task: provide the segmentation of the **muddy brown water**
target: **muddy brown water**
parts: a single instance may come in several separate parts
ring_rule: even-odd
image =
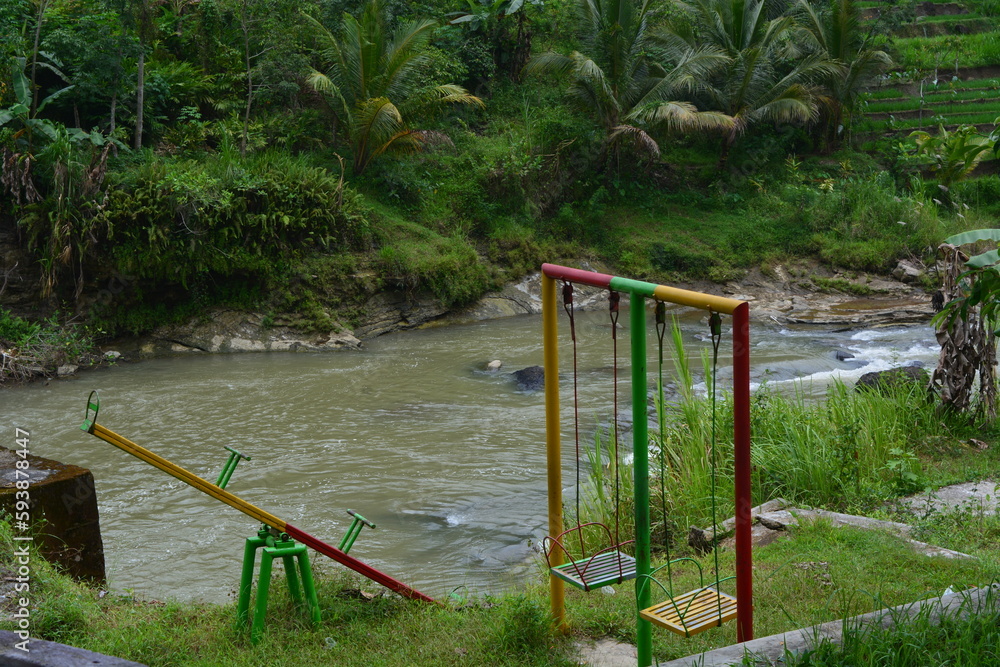
[[[541,568],[532,547],[545,535],[547,522],[543,394],[516,389],[509,372],[542,363],[540,316],[526,316],[388,335],[369,342],[362,351],[327,353],[266,353],[168,358],[81,373],[76,378],[0,391],[0,432],[13,448],[15,426],[29,431],[31,453],[90,468],[96,480],[111,587],[152,597],[220,602],[231,598],[239,580],[243,542],[259,528],[253,520],[79,429],[89,391],[97,388],[101,398],[100,424],[213,482],[226,459],[225,444],[252,456],[238,467],[227,490],[318,537],[336,545],[351,521],[345,510],[354,509],[378,525],[362,532],[351,554],[430,595],[494,592],[521,581]],[[834,377],[849,383],[865,372],[911,362],[933,365],[938,350],[929,327],[900,327],[835,332],[754,324],[752,331],[754,387],[762,382],[819,396]],[[607,314],[579,314],[578,378],[582,444],[586,447],[597,425],[609,421],[612,409],[613,363]],[[623,422],[629,422],[628,334],[619,336],[619,398]],[[689,353],[707,350],[707,325],[698,313],[681,318]],[[570,403],[563,409],[564,481],[572,484],[574,430]],[[567,402],[572,394],[572,353],[562,319],[561,392]],[[728,343],[723,342],[719,386],[727,387]],[[314,568],[322,570],[341,567],[314,553]],[[495,358],[504,361],[500,373],[486,372],[485,363]],[[649,336],[649,367],[655,368],[655,337]],[[839,362],[836,350],[855,357]]]

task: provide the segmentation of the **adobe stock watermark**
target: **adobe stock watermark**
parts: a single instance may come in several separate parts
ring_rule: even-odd
[[[95,307],[99,309],[109,307],[113,301],[135,282],[137,276],[126,274],[122,274],[116,271],[108,279],[102,289],[100,289],[95,299]]]
[[[30,451],[30,434],[27,430],[15,428],[15,450],[16,459],[14,473],[15,489],[14,522],[14,548],[11,560],[13,572],[14,592],[14,610],[12,614],[15,625],[15,632],[21,641],[14,644],[15,649],[29,653],[31,618],[30,599],[31,577],[31,545],[33,538],[30,533],[30,462],[28,458]]]

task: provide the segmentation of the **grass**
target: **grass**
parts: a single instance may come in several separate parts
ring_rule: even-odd
[[[784,663],[792,667],[864,667],[868,666],[891,667],[907,667],[913,665],[961,665],[967,667],[991,666],[997,663],[997,647],[1000,643],[1000,613],[991,602],[995,601],[996,590],[987,594],[988,611],[963,618],[953,613],[940,620],[931,618],[930,609],[921,609],[913,619],[899,619],[899,623],[889,628],[868,626],[862,627],[845,627],[843,641],[839,646],[826,641],[815,649],[799,656],[786,656]]]
[[[988,584],[998,573],[995,565],[970,561],[929,558],[910,549],[903,541],[878,532],[833,527],[826,521],[816,521],[789,530],[789,537],[754,551],[754,636],[761,637],[940,595],[946,588]],[[632,586],[616,586],[614,595],[570,591],[567,596],[567,610],[573,631],[592,637],[609,636],[628,642],[635,642],[634,599]],[[734,623],[685,639],[661,629],[654,629],[653,642],[654,655],[660,662],[731,644],[737,640]],[[694,589],[699,583],[696,567],[680,566],[672,570],[674,595]],[[730,576],[734,570],[734,553],[724,549],[720,555],[720,577]],[[715,580],[712,559],[708,556],[699,559],[709,581]],[[653,593],[654,602],[664,599],[664,593]],[[733,593],[731,581],[722,588]]]
[[[940,105],[944,105],[961,102],[985,103],[996,102],[996,99],[984,98],[982,90],[959,90],[953,91],[937,91],[929,94],[925,92],[921,102],[921,98],[907,97],[896,97],[875,101],[869,101],[864,108],[866,112],[879,112],[901,110],[916,110],[922,107],[928,109],[931,104],[936,111]],[[960,109],[967,105],[956,105]]]
[[[932,92],[949,92],[953,90],[1000,91],[1000,78],[980,78],[974,79],[941,80],[936,86],[928,80],[923,87],[925,95]],[[911,97],[900,90],[900,86],[890,85],[868,90],[865,94],[869,99],[900,98],[907,98]],[[915,84],[909,83],[902,85],[908,88]]]
[[[571,637],[558,636],[549,626],[547,591],[540,571],[538,581],[499,597],[457,601],[438,607],[378,594],[370,599],[357,591],[372,588],[350,576],[319,574],[317,584],[323,619],[318,627],[309,626],[292,606],[282,584],[274,585],[265,636],[259,645],[250,644],[246,631],[234,627],[235,606],[148,601],[121,594],[99,595],[98,591],[74,583],[37,559],[32,582],[32,635],[138,661],[154,666],[191,665],[233,666],[322,664],[355,665],[431,664],[438,665],[573,665],[569,639],[610,637],[635,642],[635,600],[632,585],[617,586],[613,595],[569,590],[566,603]],[[997,576],[996,562],[929,558],[910,549],[904,542],[881,533],[834,527],[819,520],[789,530],[789,537],[754,552],[755,636],[763,636],[939,595],[948,586],[983,585]],[[660,661],[734,643],[736,629],[732,623],[687,640],[662,630],[654,630],[654,654]],[[698,586],[697,571],[691,566],[674,567],[672,584],[675,595]],[[733,573],[734,553],[722,550],[719,563],[721,578]],[[0,539],[6,555],[12,553],[9,527],[0,523]],[[711,557],[699,559],[709,581],[715,578]]]
[[[59,365],[70,363],[80,364],[95,361],[92,357],[94,352],[93,329],[76,323],[61,321],[58,312],[44,320],[31,322],[15,315],[0,307],[0,385],[27,379],[32,373],[29,366],[40,366],[47,372],[54,372]]]
[[[996,65],[1000,60],[1000,32],[993,31],[968,35],[953,35],[930,37],[898,38],[893,41],[894,60],[901,69],[940,70],[941,74],[947,74],[953,68],[963,68]]]
[[[929,113],[925,114],[923,118],[891,118],[886,120],[866,119],[858,123],[855,129],[858,133],[873,132],[887,132],[922,129],[935,129],[942,124],[949,127],[961,124],[982,125],[992,125],[996,122],[1000,108],[996,111],[980,113],[937,115]]]
[[[999,455],[992,450],[972,455],[963,441],[977,433],[976,426],[958,419],[942,418],[920,385],[896,386],[884,392],[858,392],[841,384],[832,385],[824,402],[807,402],[800,392],[780,393],[765,385],[755,391],[751,408],[753,441],[753,498],[760,503],[779,496],[794,503],[856,513],[884,513],[883,504],[895,497],[951,483],[981,479],[994,471]],[[672,400],[656,400],[658,428],[650,429],[651,513],[655,534],[683,532],[688,525],[711,526],[712,518],[711,454],[713,443],[712,402],[695,392],[696,372],[691,366],[676,326],[672,336],[673,369],[666,370],[679,392]],[[612,526],[616,517],[624,534],[631,534],[633,505],[627,500],[616,507],[611,489],[617,473],[623,499],[632,499],[632,465],[612,463],[598,437],[591,462],[589,502],[584,503],[582,521],[598,521]],[[718,472],[714,498],[719,519],[733,515],[732,449],[720,443],[732,443],[732,397],[721,395],[714,422]],[[702,377],[707,377],[710,370],[706,359]],[[660,468],[658,452],[663,452],[663,464]]]
[[[234,604],[218,606],[143,600],[119,594],[106,595],[74,583],[35,557],[32,583],[33,635],[158,666],[187,665],[217,666],[330,664],[347,665],[573,665],[570,639],[610,637],[635,642],[635,601],[633,585],[617,586],[613,595],[570,590],[566,599],[571,637],[557,635],[549,625],[547,591],[540,561],[538,578],[499,597],[453,600],[440,607],[411,602],[384,593],[362,594],[373,586],[351,574],[316,573],[322,618],[318,628],[307,624],[294,608],[281,581],[273,588],[265,638],[257,646],[250,643],[245,629],[234,627]],[[754,396],[754,498],[760,502],[779,494],[798,503],[847,510],[875,510],[888,498],[928,486],[980,478],[997,468],[1000,447],[975,452],[962,443],[972,432],[979,438],[993,435],[972,424],[943,420],[918,390],[898,389],[887,394],[858,393],[836,385],[824,403],[812,403],[763,388]],[[995,546],[1000,534],[1000,519],[972,509],[917,520],[917,538],[977,555],[977,560],[927,558],[898,539],[882,533],[834,527],[826,521],[808,522],[787,531],[790,537],[754,551],[755,635],[763,636],[939,595],[945,588],[984,585],[1000,576],[1000,558]],[[697,363],[691,365],[675,328],[672,373],[680,392],[673,400],[656,402],[664,430],[654,429],[652,440],[665,454],[669,531],[653,528],[654,556],[663,560],[666,538],[673,556],[695,557],[709,583],[716,577],[712,556],[697,557],[679,536],[686,525],[707,525],[712,513],[706,476],[712,436],[710,403],[696,393]],[[607,523],[615,510],[631,514],[629,507],[608,508],[610,475],[622,475],[622,497],[631,497],[629,465],[607,465],[607,441],[598,441],[592,460],[595,484],[586,504]],[[729,624],[687,640],[662,630],[654,630],[654,656],[663,661],[734,643],[736,626]],[[727,397],[718,405],[719,517],[732,515],[731,455],[726,450],[732,436],[726,417],[732,407]],[[672,568],[672,579],[660,582],[677,595],[700,585],[698,569],[687,563]],[[0,521],[0,565],[12,566],[11,527]],[[734,572],[734,552],[720,550],[718,576],[725,579]],[[664,520],[654,478],[652,510],[654,526]]]

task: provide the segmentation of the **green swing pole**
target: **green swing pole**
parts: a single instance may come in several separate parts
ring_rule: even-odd
[[[652,623],[638,615],[639,610],[648,608],[651,604],[651,588],[647,578],[650,572],[651,548],[648,476],[648,436],[646,390],[646,315],[643,295],[633,291],[630,295],[630,307],[633,420],[633,451],[636,540],[635,544],[637,613],[637,650],[638,664],[643,666],[652,664]]]

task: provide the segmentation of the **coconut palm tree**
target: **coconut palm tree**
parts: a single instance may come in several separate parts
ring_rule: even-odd
[[[843,65],[843,70],[828,77],[823,83],[827,92],[824,134],[830,146],[836,144],[858,103],[861,89],[872,79],[892,66],[891,58],[883,51],[872,48],[872,36],[861,32],[861,15],[853,0],[829,0],[828,4],[819,8],[806,0],[799,0],[795,10],[795,17],[801,29],[801,35],[807,49]]]
[[[359,20],[345,13],[339,40],[317,21],[311,20],[320,47],[319,55],[329,66],[325,73],[314,69],[307,78],[313,88],[326,96],[343,122],[354,152],[354,173],[361,174],[376,156],[392,150],[418,150],[428,133],[410,128],[405,118],[445,103],[484,104],[457,84],[426,85],[426,48],[436,21],[417,20],[401,24],[391,33],[388,28],[389,18],[385,0],[370,0],[364,8]]]
[[[767,19],[766,0],[694,0],[681,20],[670,21],[659,38],[676,48],[686,45],[689,50],[711,48],[725,55],[725,64],[705,83],[704,91],[711,107],[730,116],[735,120],[723,143],[719,167],[725,167],[731,148],[738,138],[750,128],[765,122],[786,123],[805,123],[817,119],[822,93],[818,83],[842,71],[842,66],[819,53],[798,57],[792,37],[796,25],[790,15]]]
[[[568,95],[571,101],[585,112],[593,115],[604,129],[608,145],[617,148],[625,137],[653,156],[659,156],[659,145],[652,135],[659,131],[717,130],[730,128],[733,120],[723,113],[699,111],[691,102],[677,99],[686,91],[695,89],[703,78],[722,62],[721,55],[710,49],[687,49],[680,55],[673,68],[668,70],[666,65],[672,54],[655,43],[648,28],[649,0],[580,0],[580,8],[584,23],[586,53],[576,52],[566,55],[550,52],[534,57],[525,68],[528,73],[551,73],[569,80]]]

